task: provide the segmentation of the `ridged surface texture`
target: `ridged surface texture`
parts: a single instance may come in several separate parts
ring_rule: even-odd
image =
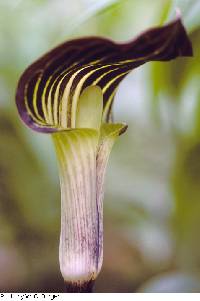
[[[150,29],[140,35],[135,39],[127,43],[116,43],[108,39],[97,37],[89,37],[76,39],[66,42],[49,52],[34,63],[23,73],[20,79],[17,90],[16,97],[17,108],[22,119],[28,126],[37,131],[44,132],[53,132],[68,128],[74,128],[76,121],[76,114],[77,106],[80,94],[86,87],[96,85],[102,89],[103,93],[103,118],[106,122],[110,120],[113,100],[117,88],[122,79],[133,69],[149,61],[167,61],[175,58],[179,56],[192,56],[192,47],[179,17],[177,19],[166,26]]]
[[[105,172],[110,152],[117,136],[127,127],[122,124],[106,124],[101,126],[100,137],[98,131],[90,129],[78,129],[60,132],[53,134],[53,138],[59,163],[59,167],[61,190],[61,228],[59,254],[60,266],[61,272],[66,283],[74,283],[74,285],[81,287],[84,283],[95,280],[101,268],[103,259],[103,191]]]

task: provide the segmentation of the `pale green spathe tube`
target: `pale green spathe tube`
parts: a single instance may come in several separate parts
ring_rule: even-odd
[[[90,129],[76,129],[74,130],[53,135],[56,149],[59,161],[59,169],[61,189],[61,226],[60,247],[59,256],[61,272],[66,282],[90,281],[88,280],[95,278],[98,271],[98,235],[98,212],[96,202],[96,154],[98,139],[97,131]]]
[[[100,271],[103,259],[103,210],[104,180],[106,167],[111,149],[117,136],[121,133],[126,126],[122,124],[105,124],[101,125],[102,111],[102,94],[100,88],[96,87],[89,88],[81,95],[78,107],[76,124],[79,128],[55,133],[52,135],[55,146],[59,164],[59,171],[61,190],[61,228],[59,254],[60,267],[64,280],[68,283],[81,285],[95,279]],[[85,115],[93,117],[87,120]],[[95,100],[92,101],[92,94]],[[89,128],[81,128],[86,126]]]

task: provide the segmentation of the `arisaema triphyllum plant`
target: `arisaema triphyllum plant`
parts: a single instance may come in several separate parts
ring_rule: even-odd
[[[119,84],[128,73],[148,61],[168,61],[179,56],[192,56],[192,47],[179,16],[174,21],[164,26],[147,30],[130,42],[120,44],[104,38],[96,37],[88,37],[71,40],[66,42],[47,53],[27,68],[20,78],[16,95],[17,108],[21,118],[27,126],[38,132],[51,135],[54,144],[58,160],[61,194],[61,226],[59,254],[60,269],[65,282],[66,292],[91,292],[95,280],[101,269],[103,258],[103,203],[105,170],[112,147],[117,137],[126,131],[127,125],[123,123],[113,123],[112,110],[114,97]]]

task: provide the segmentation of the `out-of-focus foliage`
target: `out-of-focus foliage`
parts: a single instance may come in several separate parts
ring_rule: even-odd
[[[168,14],[170,17],[174,14],[174,10],[179,10],[185,21],[186,26],[188,31],[191,32],[199,28],[200,22],[199,18],[200,10],[200,2],[197,0],[172,0],[174,1],[169,1],[167,2],[171,2],[171,6],[170,13]]]
[[[110,37],[118,41],[123,41],[131,38],[148,27],[161,24],[175,16],[175,8],[179,7],[193,43],[194,58],[184,58],[168,63],[151,63],[136,70],[122,83],[117,95],[114,110],[115,120],[128,122],[129,128],[127,133],[120,138],[113,151],[106,182],[105,209],[105,217],[104,266],[96,285],[96,291],[107,292],[161,291],[200,292],[199,278],[200,268],[200,243],[198,237],[198,229],[200,225],[200,61],[199,53],[200,45],[200,4],[198,0],[158,0],[154,1],[144,0],[66,0],[51,1],[0,0],[0,17],[1,21],[0,34],[0,136],[0,269],[5,272],[0,274],[0,291],[62,291],[62,281],[58,266],[58,248],[60,213],[59,187],[56,162],[50,137],[30,131],[19,121],[14,102],[17,81],[24,68],[42,54],[62,41],[76,36],[89,35],[98,35]]]

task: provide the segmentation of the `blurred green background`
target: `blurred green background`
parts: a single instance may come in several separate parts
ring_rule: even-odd
[[[48,135],[38,134],[25,127],[19,119],[15,104],[15,90],[20,75],[28,65],[48,50],[61,42],[74,37],[86,35],[98,35],[112,38],[117,41],[126,41],[150,26],[160,25],[175,17],[175,7],[180,7],[184,23],[191,38],[194,50],[194,58],[181,58],[168,63],[150,63],[132,72],[121,84],[115,100],[114,115],[116,121],[128,123],[129,127],[127,133],[118,139],[111,156],[107,174],[104,207],[104,262],[102,271],[96,283],[95,292],[200,292],[200,95],[200,0],[180,0],[176,1],[164,0],[31,0],[0,0],[0,188],[0,291],[9,292],[63,292],[63,282],[59,271],[58,256],[58,249],[60,225],[60,198],[57,166],[51,139]]]

